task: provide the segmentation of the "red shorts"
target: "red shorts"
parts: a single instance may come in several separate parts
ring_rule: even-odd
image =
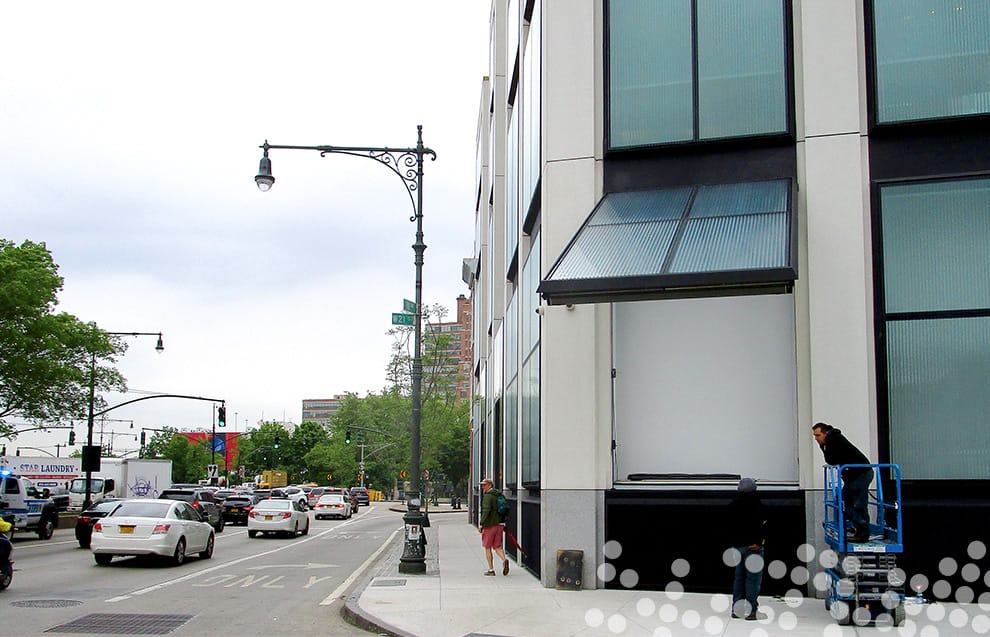
[[[482,544],[484,548],[501,548],[502,544],[503,525],[500,524],[489,527],[484,527],[482,530]]]

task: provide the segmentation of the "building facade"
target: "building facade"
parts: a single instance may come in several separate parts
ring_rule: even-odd
[[[823,456],[811,437],[811,425],[824,420],[839,429],[874,462],[898,464],[903,476],[904,571],[927,578],[935,595],[986,593],[990,584],[944,562],[988,569],[981,529],[990,527],[990,422],[990,4],[981,0],[493,0],[490,69],[482,85],[478,132],[476,237],[471,263],[474,358],[472,483],[490,475],[514,505],[508,523],[526,551],[520,562],[553,586],[559,550],[583,551],[582,586],[651,589],[725,590],[732,573],[721,557],[725,544],[724,511],[740,476],[754,477],[770,512],[768,534],[766,592],[820,594],[819,563],[799,548],[822,549]]]
[[[472,351],[472,326],[471,301],[464,295],[459,295],[456,301],[456,316],[454,321],[431,323],[424,325],[424,332],[427,338],[436,337],[445,337],[442,348],[438,348],[435,359],[423,362],[429,377],[447,379],[447,385],[435,389],[445,392],[457,401],[466,400],[470,397],[473,362]]]
[[[329,425],[331,418],[336,414],[347,395],[336,395],[332,398],[322,399],[303,399],[302,404],[302,418],[301,422],[314,422],[324,426]]]

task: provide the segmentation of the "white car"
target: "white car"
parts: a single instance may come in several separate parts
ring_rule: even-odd
[[[288,499],[300,502],[303,506],[304,509],[308,507],[308,494],[300,487],[290,486],[282,489],[282,491]]]
[[[287,534],[293,537],[298,534],[307,535],[309,531],[309,516],[304,507],[298,500],[286,499],[269,499],[257,502],[249,514],[247,524],[249,537],[255,537],[259,533]]]
[[[90,546],[97,564],[109,565],[114,556],[156,555],[170,557],[174,565],[181,565],[189,553],[198,553],[201,558],[208,559],[213,556],[215,540],[214,530],[191,505],[183,501],[156,499],[134,499],[124,501],[109,515],[96,522],[93,527]]]
[[[350,518],[352,514],[350,500],[345,498],[343,494],[337,493],[322,495],[319,499],[314,507],[315,518],[319,520],[325,517],[337,517],[345,519]]]

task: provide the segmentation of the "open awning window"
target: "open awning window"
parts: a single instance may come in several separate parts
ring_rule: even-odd
[[[793,183],[789,178],[771,181],[682,187],[658,190],[606,193],[541,282],[538,291],[548,304],[588,303],[627,300],[789,292],[797,276],[796,226],[793,211]]]

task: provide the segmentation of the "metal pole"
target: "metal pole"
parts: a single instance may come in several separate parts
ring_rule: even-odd
[[[422,125],[417,125],[418,137],[416,148],[417,174],[416,240],[412,247],[415,253],[415,298],[414,333],[415,337],[412,373],[411,479],[411,491],[416,494],[420,494],[421,424],[422,354],[421,350],[422,332],[422,269],[424,261],[425,244],[422,221],[423,217],[423,159],[425,151],[422,138]]]
[[[87,428],[87,447],[85,460],[87,469],[85,473],[86,480],[85,493],[85,497],[82,510],[88,509],[92,503],[91,498],[92,471],[91,470],[91,451],[93,439],[94,419],[95,385],[95,374],[96,356],[95,352],[91,354],[91,368],[88,409]]]
[[[214,406],[212,410],[212,424],[211,447],[211,464],[214,465],[216,464],[215,455],[216,457],[216,407]],[[213,478],[211,476],[210,481],[210,485],[214,484]]]

